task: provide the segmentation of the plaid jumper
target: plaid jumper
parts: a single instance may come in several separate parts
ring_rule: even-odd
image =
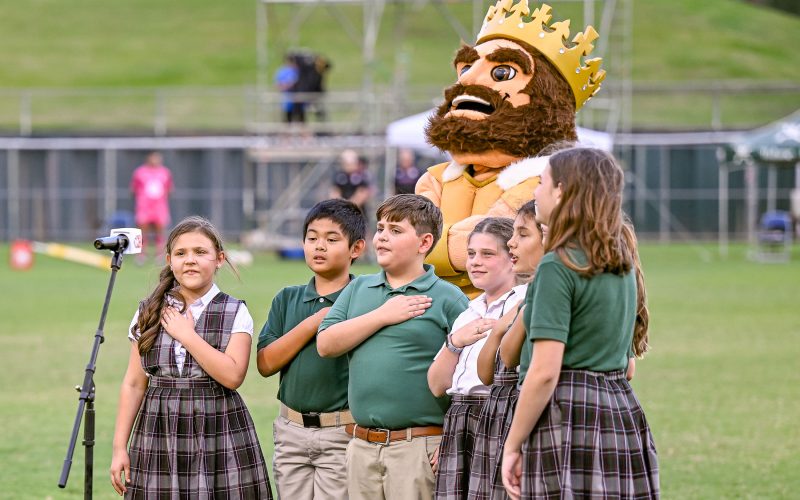
[[[443,434],[439,452],[435,494],[435,499],[457,500],[466,499],[469,486],[477,420],[482,407],[486,400],[486,396],[474,396],[454,395],[450,406],[445,416]]]
[[[656,451],[653,438],[641,407],[622,371],[602,372],[563,369],[551,399],[522,449],[523,456],[521,486],[522,499],[590,498],[595,499],[650,499],[659,497],[659,481]]]
[[[162,329],[151,350],[141,358],[143,366],[150,379],[134,428],[130,444],[131,476],[126,498],[193,499],[271,499],[271,492],[264,459],[250,415],[241,397],[236,391],[224,387],[207,375],[187,351],[182,374],[177,369],[172,337]],[[231,329],[241,301],[220,292],[209,304],[196,323],[196,330],[210,345],[220,351],[225,351],[232,334]]]
[[[500,358],[498,349],[495,358],[495,370],[489,396],[478,418],[468,496],[469,500],[503,500],[508,498],[502,483],[501,466],[502,450],[511,425],[514,410],[518,396],[518,375],[516,371],[505,366]]]

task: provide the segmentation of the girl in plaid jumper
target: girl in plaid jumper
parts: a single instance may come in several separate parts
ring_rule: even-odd
[[[659,494],[658,464],[654,441],[642,409],[625,377],[631,355],[642,355],[647,347],[647,312],[644,303],[644,288],[633,230],[625,220],[621,208],[624,174],[614,158],[604,151],[587,148],[572,148],[552,154],[535,193],[538,220],[549,227],[544,256],[538,267],[524,313],[530,347],[520,361],[521,390],[502,457],[502,480],[511,498],[657,498]]]
[[[506,313],[493,328],[478,358],[478,374],[484,384],[490,386],[489,396],[481,411],[478,419],[468,499],[473,500],[503,500],[507,498],[500,471],[500,461],[503,445],[510,426],[518,395],[518,374],[516,369],[524,335],[520,310],[525,305],[523,300],[517,306]],[[535,221],[535,201],[529,201],[520,208],[514,221],[512,236],[508,243],[512,264],[512,271],[516,274],[518,282],[529,283],[543,254],[543,227]],[[508,350],[511,344],[516,361],[511,366],[501,360],[502,349]]]
[[[489,388],[481,382],[477,372],[477,360],[484,347],[488,333],[500,317],[517,305],[524,296],[524,285],[517,287],[507,243],[512,236],[513,222],[509,218],[489,217],[479,222],[469,236],[467,252],[467,271],[475,287],[483,291],[455,321],[445,347],[441,349],[428,371],[428,383],[433,394],[438,397],[448,393],[452,398],[452,403],[445,416],[443,437],[441,442],[436,479],[436,499],[467,499],[471,476],[479,474],[473,463],[477,419],[489,393]]]
[[[126,498],[271,499],[271,493],[263,455],[247,408],[236,390],[244,380],[248,365],[253,324],[244,302],[222,293],[213,281],[216,271],[227,261],[218,232],[206,219],[190,217],[180,222],[170,233],[166,247],[167,266],[162,269],[159,284],[149,297],[142,301],[130,327],[131,349],[128,368],[121,386],[110,473],[113,488]]]

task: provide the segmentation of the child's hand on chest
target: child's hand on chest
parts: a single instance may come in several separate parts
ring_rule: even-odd
[[[195,320],[189,308],[183,316],[178,309],[170,306],[164,309],[162,313],[161,324],[170,336],[182,343],[191,335],[196,335],[195,328]]]

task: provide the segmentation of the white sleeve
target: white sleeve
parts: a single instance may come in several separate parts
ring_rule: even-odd
[[[137,308],[132,320],[129,326],[128,331],[128,339],[131,341],[136,341],[136,339],[131,332],[132,332],[133,328],[135,327],[138,320],[139,313],[139,309]]]
[[[245,303],[241,303],[233,323],[232,329],[232,333],[248,333],[252,338],[254,325],[253,320]]]

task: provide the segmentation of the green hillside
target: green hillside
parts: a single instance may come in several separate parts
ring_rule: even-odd
[[[256,83],[256,0],[131,0],[74,0],[33,0],[25,2],[1,2],[0,23],[4,49],[0,52],[0,97],[9,95],[9,89],[40,88],[93,88],[247,86]],[[800,18],[737,0],[640,0],[634,3],[634,41],[633,72],[636,82],[714,81],[727,79],[800,82],[800,53],[796,49],[800,31]],[[436,90],[454,80],[450,59],[460,40],[433,6],[388,4],[378,40],[379,61],[374,70],[377,83],[390,83],[397,67],[402,68],[408,84]],[[363,66],[359,46],[350,39],[331,9],[321,6],[311,10],[296,30],[291,28],[292,13],[307,8],[299,5],[268,4],[270,74],[279,61],[282,51],[289,46],[307,47],[330,56],[334,64],[328,83],[331,89],[357,88],[363,78]],[[582,26],[582,3],[551,1],[557,17],[572,17],[573,32]],[[451,2],[448,9],[472,33],[471,2]],[[771,105],[779,116],[800,105],[800,95],[781,96]],[[337,8],[360,31],[362,14],[360,7],[348,6]],[[757,103],[728,111],[748,115],[761,106]],[[659,113],[658,109],[643,107],[642,113]],[[0,106],[15,107],[13,100]]]

